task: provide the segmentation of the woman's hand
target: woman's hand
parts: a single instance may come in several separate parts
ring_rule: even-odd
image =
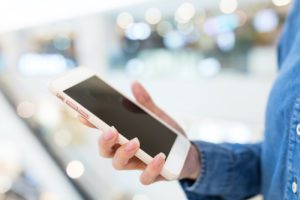
[[[141,183],[147,185],[155,182],[161,180],[165,180],[160,174],[163,167],[165,160],[165,155],[161,153],[155,156],[151,163],[147,165],[136,157],[135,158],[135,154],[140,147],[139,140],[135,138],[126,143],[122,145],[118,144],[118,133],[116,129],[112,128],[104,133],[99,139],[99,148],[100,154],[104,157],[108,158],[112,158],[112,163],[114,168],[118,170],[143,170],[140,179]],[[156,115],[165,122],[185,136],[185,134],[182,128],[170,117],[155,104],[150,96],[140,83],[136,82],[132,84],[132,91],[137,102],[145,107]],[[201,165],[198,152],[194,145],[191,145],[189,152],[182,171],[179,178],[180,179],[186,178],[191,179],[195,179],[199,176],[200,172],[200,165]],[[83,118],[80,117],[80,121],[86,125],[90,127],[95,127]]]

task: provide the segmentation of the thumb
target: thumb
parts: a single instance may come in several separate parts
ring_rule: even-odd
[[[134,96],[137,102],[145,107],[152,112],[159,115],[157,106],[156,106],[148,92],[146,90],[139,82],[135,81],[132,85],[131,88]]]
[[[180,132],[184,134],[184,130],[170,117],[154,103],[151,97],[144,87],[138,82],[136,81],[132,84],[131,88],[134,96],[138,103],[142,105],[150,111],[160,118],[165,122],[170,125],[174,128],[178,130]]]

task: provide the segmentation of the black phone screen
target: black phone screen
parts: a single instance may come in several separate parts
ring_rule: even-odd
[[[140,140],[141,149],[153,157],[162,151],[167,157],[176,139],[177,135],[171,130],[141,109],[135,104],[115,90],[96,76],[94,76],[64,91],[68,95],[92,113],[110,126],[114,126],[119,132],[129,140],[136,137]]]

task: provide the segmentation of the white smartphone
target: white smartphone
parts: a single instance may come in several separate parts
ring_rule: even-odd
[[[106,81],[98,75],[84,67],[80,67],[55,80],[48,85],[53,94],[77,112],[83,117],[100,130],[105,131],[113,126],[120,132],[118,143],[123,144],[136,137],[140,140],[140,148],[135,155],[145,163],[149,164],[155,155],[161,152],[166,155],[166,160],[161,175],[170,181],[178,178],[181,172],[190,148],[190,142],[176,130],[167,124],[141,105],[132,101],[113,87]]]

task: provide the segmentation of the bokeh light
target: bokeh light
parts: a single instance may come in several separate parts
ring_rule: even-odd
[[[145,19],[148,23],[154,25],[152,24],[157,24],[161,21],[162,17],[161,11],[157,8],[150,8],[146,11],[145,15]]]
[[[207,77],[215,76],[216,75],[220,72],[221,68],[221,65],[219,61],[215,58],[211,58],[213,57],[209,58],[206,58],[200,61],[198,65],[198,70],[201,75]]]
[[[190,3],[186,2],[186,3],[181,4],[178,8],[175,13],[175,20],[179,23],[186,23],[193,18],[196,13],[196,10],[194,5]]]
[[[177,31],[170,31],[172,32],[168,32],[165,36],[163,40],[165,46],[170,49],[178,49],[184,46],[185,45],[185,41],[183,35]]]
[[[130,13],[126,12],[123,12],[119,14],[117,18],[117,22],[118,26],[124,29],[128,28],[134,21],[134,19],[132,15]]]
[[[160,22],[157,26],[157,33],[161,36],[163,36],[167,33],[171,31],[172,31],[173,27],[171,23],[167,21],[164,21]]]
[[[216,35],[227,32],[232,31],[238,27],[240,22],[238,16],[234,14],[226,15],[225,15],[209,18],[205,21],[204,26],[203,24],[204,32],[208,35]]]
[[[221,0],[219,6],[220,11],[225,14],[229,14],[234,12],[238,7],[238,1],[236,0]]]
[[[84,165],[79,161],[76,160],[72,161],[67,165],[66,170],[67,175],[71,178],[74,179],[80,178],[83,174],[85,170]]]
[[[235,44],[235,33],[231,31],[232,32],[226,32],[218,35],[216,39],[217,45],[221,51],[227,52],[233,49]]]
[[[181,33],[185,35],[187,35],[193,32],[195,28],[193,24],[191,23],[186,23],[184,24],[177,24],[177,28],[179,31]]]
[[[60,123],[62,118],[59,107],[53,102],[49,100],[45,99],[44,100],[40,100],[39,104],[38,102],[36,117],[37,121],[41,124],[46,127],[50,127],[55,126]],[[75,114],[75,111],[74,112]],[[76,115],[77,117],[77,114]]]
[[[291,2],[291,0],[272,0],[272,1],[275,6],[280,6],[278,7],[282,6],[285,6],[290,4]]]
[[[18,63],[18,68],[21,73],[21,74],[29,76],[43,76],[56,75],[60,73],[64,72],[69,68],[68,64],[70,64],[64,55],[57,53],[53,54],[47,53],[42,54],[38,53],[33,53],[29,52],[22,55],[21,56]]]
[[[143,22],[138,22],[140,23],[135,23],[131,25],[127,28],[125,33],[127,38],[131,39],[132,40],[144,40],[148,38],[151,34],[151,29],[149,25]]]
[[[20,117],[25,118],[29,118],[33,116],[35,112],[35,105],[31,102],[28,101],[24,101],[20,103],[17,106],[17,112]]]
[[[254,27],[258,32],[262,32],[262,33],[274,31],[277,27],[279,23],[279,18],[275,11],[271,9],[264,9],[260,11],[255,15],[253,22]]]

